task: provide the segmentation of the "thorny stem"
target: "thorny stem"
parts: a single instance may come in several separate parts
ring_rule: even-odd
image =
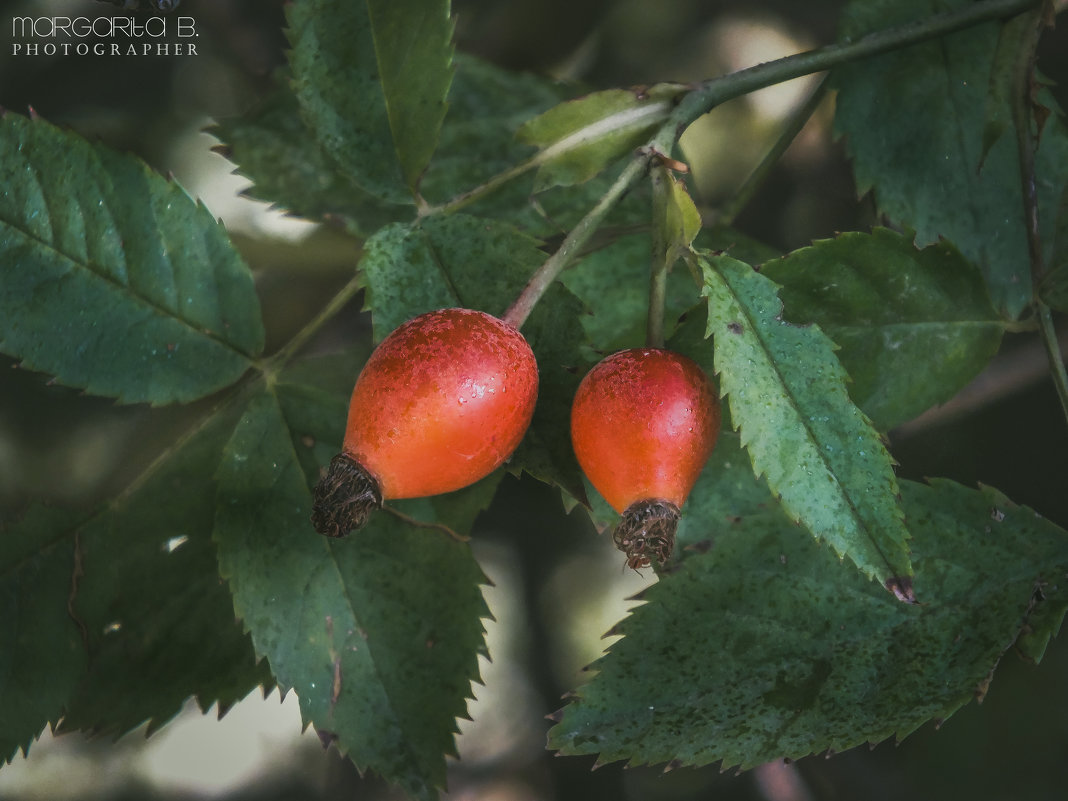
[[[1035,7],[1040,0],[982,0],[958,10],[869,34],[855,41],[845,41],[761,64],[700,83],[682,98],[669,117],[639,154],[623,171],[607,192],[565,238],[559,250],[541,265],[504,316],[505,321],[517,327],[521,326],[537,302],[563,269],[569,265],[581,247],[633,182],[646,168],[649,151],[670,154],[676,141],[691,123],[724,102],[769,86],[949,34],[975,25],[1016,15]],[[509,178],[538,164],[536,157],[461,197],[466,204],[491,191]],[[452,211],[455,201],[432,211]]]
[[[1028,15],[1029,33],[1018,55],[1015,66],[1012,111],[1020,169],[1026,235],[1030,260],[1034,310],[1039,323],[1039,330],[1049,361],[1051,376],[1066,419],[1068,421],[1068,376],[1050,310],[1039,295],[1041,282],[1046,273],[1046,268],[1041,237],[1040,218],[1036,179],[1035,154],[1039,134],[1033,119],[1033,93],[1036,50],[1041,33],[1050,23],[1052,8],[1047,1]]]
[[[716,219],[717,223],[728,226],[732,224],[743,209],[747,206],[784,154],[800,133],[826,97],[828,89],[828,80],[824,77],[805,102],[792,114],[779,137],[728,204],[721,209]]]

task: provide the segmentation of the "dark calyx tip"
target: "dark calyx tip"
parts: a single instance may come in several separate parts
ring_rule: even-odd
[[[363,527],[371,513],[382,506],[382,495],[377,480],[351,456],[342,452],[333,458],[327,470],[313,490],[312,524],[318,533],[335,538],[346,536],[350,531]]]
[[[655,560],[661,566],[668,560],[673,552],[680,513],[679,507],[666,500],[655,499],[636,502],[625,509],[613,535],[616,546],[627,555],[627,566],[636,569],[649,566]]]

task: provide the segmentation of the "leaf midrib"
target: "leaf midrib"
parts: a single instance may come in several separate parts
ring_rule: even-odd
[[[82,262],[35,235],[23,230],[6,220],[0,220],[0,231],[7,227],[16,235],[37,244],[40,248],[56,255],[58,259],[72,265],[75,270],[80,270],[114,289],[120,294],[147,308],[159,317],[176,321],[194,335],[208,338],[247,360],[254,358],[250,354],[242,350],[234,343],[222,338],[221,335],[211,330],[197,327],[187,319],[136,292],[132,286],[118,281],[106,274],[92,268],[92,261]],[[173,264],[168,257],[167,263],[170,268]]]
[[[875,538],[869,525],[860,517],[857,505],[849,493],[845,491],[836,473],[830,466],[822,448],[814,447],[818,441],[814,436],[812,428],[799,411],[797,400],[787,384],[777,363],[771,356],[769,349],[759,326],[755,322],[746,305],[741,302],[730,282],[725,279],[722,273],[709,262],[709,266],[714,269],[748,324],[750,330],[756,332],[756,338],[781,387],[784,395],[789,401],[789,405],[804,430],[809,448],[815,451],[820,462],[832,479],[838,495],[843,498],[852,515],[878,556],[887,568],[887,579],[894,578],[897,572]],[[782,320],[782,300],[775,295],[780,307],[779,315],[775,318],[785,325],[792,325]],[[903,513],[897,508],[899,524],[903,519]],[[891,481],[891,489],[896,491],[896,482]],[[822,538],[822,534],[814,533]]]

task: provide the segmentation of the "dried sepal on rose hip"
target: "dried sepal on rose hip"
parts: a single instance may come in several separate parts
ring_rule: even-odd
[[[527,341],[515,327],[481,311],[450,307],[424,314],[401,325],[379,344],[358,376],[351,398],[343,447],[314,490],[312,522],[318,532],[336,538],[364,525],[370,514],[387,500],[430,496],[461,489],[483,478],[507,460],[521,441],[532,417],[538,393],[538,372],[535,357]]]
[[[714,447],[720,429],[720,405],[715,386],[695,362],[675,352],[657,348],[641,348],[616,352],[595,365],[580,383],[571,408],[571,439],[579,465],[595,488],[622,517],[612,536],[617,546],[627,555],[627,564],[635,569],[667,561],[673,550],[680,511]]]

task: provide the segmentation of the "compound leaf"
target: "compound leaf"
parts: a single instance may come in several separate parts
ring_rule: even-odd
[[[835,556],[802,533],[771,503],[690,511],[685,562],[642,595],[643,603],[610,632],[624,635],[594,667],[596,673],[549,733],[549,746],[565,754],[599,754],[599,762],[626,760],[632,765],[662,763],[748,767],[784,757],[792,759],[907,735],[929,720],[944,720],[973,698],[983,696],[1000,657],[1022,638],[1041,645],[1058,630],[1068,605],[1068,534],[1026,508],[1015,506],[993,489],[971,490],[941,479],[929,486],[905,481],[902,500],[910,523],[917,584],[925,588],[924,604],[899,604],[855,573],[837,569]],[[710,464],[708,482],[736,460],[727,454],[724,461]],[[745,477],[733,469],[721,475],[732,485]],[[1041,658],[1041,646],[1029,654]]]
[[[129,402],[169,403],[191,401],[235,382],[263,347],[264,333],[251,275],[217,222],[177,186],[132,157],[121,155],[41,121],[6,113],[0,123],[0,347],[30,368],[53,374],[58,382]]]
[[[602,196],[616,176],[613,168],[578,186],[547,188],[535,195],[535,171],[531,169],[536,149],[517,140],[516,131],[524,122],[578,93],[577,87],[532,74],[511,72],[467,55],[457,54],[455,75],[448,95],[449,110],[442,128],[439,146],[420,186],[423,196],[434,203],[465,202],[465,211],[478,216],[510,222],[522,230],[539,237],[563,236]],[[609,215],[608,225],[630,225],[648,221],[647,200],[641,190],[631,192]],[[478,197],[465,198],[467,191],[482,187]]]
[[[184,439],[156,463],[128,491],[101,510],[83,512],[35,507],[6,527],[0,540],[0,584],[4,616],[0,631],[0,752],[6,760],[50,724],[62,733],[75,730],[120,735],[148,721],[151,732],[180,711],[188,698],[195,697],[203,710],[216,703],[224,710],[259,685],[268,688],[274,684],[266,665],[256,661],[250,640],[234,622],[231,598],[219,580],[210,532],[214,511],[212,472],[235,418],[226,411],[198,422]]]
[[[454,752],[455,717],[464,713],[472,681],[478,678],[477,657],[484,652],[482,617],[489,615],[479,589],[485,579],[467,546],[437,529],[415,526],[380,511],[364,529],[343,540],[329,540],[313,532],[310,522],[311,494],[286,421],[274,396],[265,392],[251,401],[227,445],[217,476],[219,485],[215,530],[221,571],[232,589],[237,614],[251,633],[257,652],[267,658],[281,686],[297,691],[303,717],[363,768],[371,768],[416,798],[434,798],[446,779],[444,755]]]
[[[908,554],[908,536],[896,498],[898,490],[890,456],[870,422],[848,397],[847,376],[835,356],[833,344],[817,326],[796,327],[781,319],[782,305],[773,283],[746,264],[723,254],[700,259],[708,302],[708,334],[714,337],[715,363],[722,393],[728,397],[733,424],[739,429],[757,475],[764,475],[792,518],[804,524],[816,538],[827,541],[838,555],[850,557],[863,573],[908,599],[911,570]]]
[[[1011,100],[1005,93],[989,95],[992,68],[1003,63],[997,60],[999,25],[992,23],[869,59],[856,61],[834,70],[833,83],[837,91],[835,130],[845,137],[860,192],[871,190],[882,213],[916,232],[918,245],[925,246],[943,237],[955,243],[984,273],[995,308],[1008,319],[1015,319],[1031,300],[1032,291],[1017,152],[1012,136],[992,137],[986,122],[1009,117],[1003,106]],[[855,0],[846,8],[842,33],[855,37],[875,29],[967,5],[968,0],[875,0]],[[1051,216],[1068,182],[1068,136],[1058,114],[1046,122],[1036,156],[1038,206]],[[1043,232],[1047,251],[1053,234],[1049,225]]]
[[[981,371],[999,348],[1004,327],[989,299],[981,273],[951,245],[943,241],[918,251],[908,237],[880,228],[871,234],[849,233],[832,240],[821,241],[761,266],[761,273],[781,285],[780,294],[787,318],[796,323],[816,323],[841,348],[836,355],[854,382],[849,387],[851,397],[883,432],[950,398]]]
[[[211,540],[215,490],[212,475],[239,409],[228,406],[202,419],[125,494],[80,527],[62,533],[77,552],[79,574],[73,588],[69,613],[80,623],[89,655],[88,669],[71,698],[60,729],[108,733],[119,736],[147,720],[152,731],[180,712],[187,698],[195,697],[204,711],[216,701],[223,710],[259,686],[270,688],[274,684],[266,665],[255,658],[251,640],[234,620],[231,597],[219,579],[214,545]]]
[[[452,77],[453,31],[449,0],[367,0],[368,9],[382,89],[397,154],[409,189],[414,193],[435,149],[447,106],[445,101]]]
[[[517,141],[515,133],[522,122],[571,95],[566,85],[527,73],[518,73],[505,70],[468,55],[456,54],[455,73],[448,98],[449,109],[442,128],[440,144],[421,185],[424,196],[436,202],[443,202],[479,185],[527,160],[533,152],[532,148]],[[486,198],[473,203],[468,209],[481,216],[510,219],[528,230],[541,231],[548,224],[531,204],[532,179],[522,176],[504,184]]]

